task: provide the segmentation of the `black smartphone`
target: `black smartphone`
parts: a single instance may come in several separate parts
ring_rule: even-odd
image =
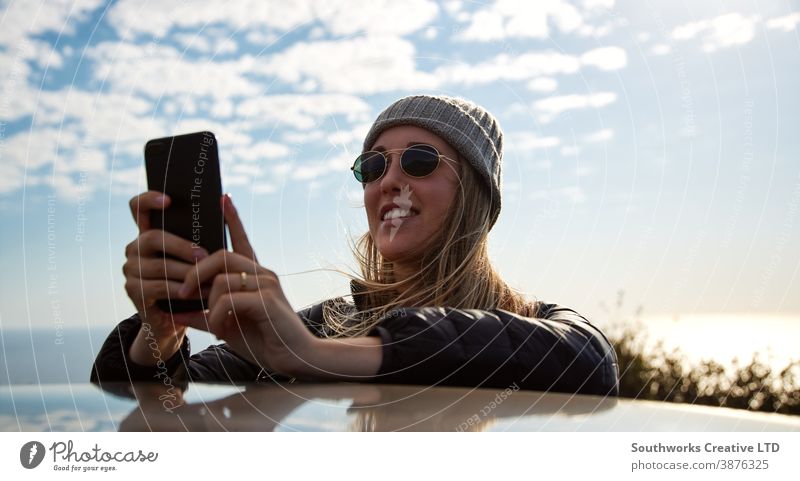
[[[210,254],[218,250],[227,248],[224,217],[220,203],[222,191],[217,143],[214,134],[207,131],[149,140],[144,148],[148,189],[165,193],[172,201],[167,209],[150,211],[151,228],[160,229],[175,234],[205,249]],[[155,305],[164,312],[187,312],[207,309],[207,299],[173,299],[159,299]]]

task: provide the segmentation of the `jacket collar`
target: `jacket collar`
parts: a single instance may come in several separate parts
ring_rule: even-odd
[[[350,281],[351,294],[355,305],[358,311],[362,311],[366,310],[366,294],[364,293],[366,289],[364,285],[360,283],[355,280]]]

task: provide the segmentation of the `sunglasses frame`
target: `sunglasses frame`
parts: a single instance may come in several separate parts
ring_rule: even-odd
[[[356,159],[350,169],[356,177],[355,169],[356,163],[364,156],[371,153],[380,154],[384,159],[384,168],[380,175],[374,180],[368,182],[364,182],[355,177],[358,182],[364,185],[379,181],[385,174],[391,162],[388,154],[395,152],[400,152],[400,167],[403,173],[408,176],[417,179],[421,179],[432,175],[439,167],[442,158],[452,161],[453,160],[439,152],[434,146],[429,144],[420,143],[411,145],[405,148],[393,149],[383,151],[371,150],[361,153]],[[432,149],[436,153],[437,161],[436,165],[428,174],[421,176],[416,176],[408,173],[403,166],[402,158],[407,151],[416,147],[424,147]]]

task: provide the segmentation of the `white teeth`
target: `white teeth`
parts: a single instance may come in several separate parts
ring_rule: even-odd
[[[388,220],[413,216],[418,215],[410,210],[395,208],[386,212],[384,215],[382,220]]]

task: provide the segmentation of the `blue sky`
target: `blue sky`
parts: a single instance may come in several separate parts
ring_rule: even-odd
[[[800,316],[800,218],[800,145],[797,134],[800,112],[800,6],[793,2],[505,2],[399,2],[93,2],[6,2],[0,13],[0,181],[0,326],[112,325],[134,312],[123,287],[124,246],[136,236],[127,199],[146,189],[141,148],[151,138],[206,129],[214,131],[219,141],[224,187],[237,201],[261,263],[277,272],[295,308],[347,291],[347,279],[319,268],[353,266],[347,240],[366,230],[360,189],[348,169],[373,118],[391,101],[414,92],[441,93],[469,98],[496,114],[505,132],[503,210],[490,238],[492,258],[510,284],[537,298],[570,306],[596,320],[606,316],[601,303],[612,304],[623,289],[628,307],[643,306],[645,316],[684,316],[698,313]]]

